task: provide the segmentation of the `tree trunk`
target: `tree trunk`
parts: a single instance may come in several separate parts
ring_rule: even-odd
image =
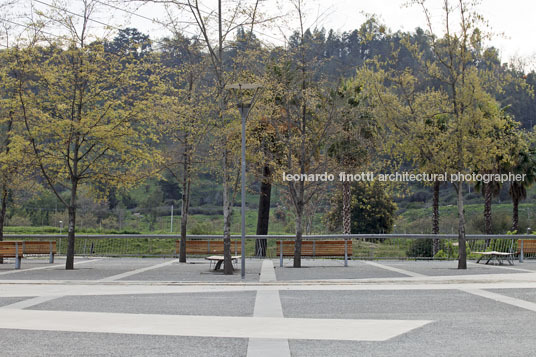
[[[513,220],[512,227],[512,231],[518,231],[519,215],[518,208],[519,204],[519,200],[517,197],[513,197],[512,199],[513,205],[513,211],[512,222]]]
[[[190,187],[191,183],[190,178],[189,161],[188,148],[186,144],[185,147],[183,155],[183,171],[182,194],[181,221],[181,236],[180,241],[179,262],[186,263],[187,251],[186,253],[187,226],[189,206],[190,196]],[[186,137],[185,138],[185,143],[186,143]]]
[[[439,201],[440,185],[440,181],[435,181],[433,187],[433,215],[432,219],[433,227],[433,234],[439,234]],[[434,257],[438,253],[440,246],[439,239],[435,238],[433,241],[432,251]]]
[[[66,261],[66,270],[74,270],[75,240],[76,213],[76,203],[77,187],[78,183],[77,180],[73,180],[72,182],[70,204],[69,202],[68,211],[69,218],[68,227],[68,243]]]
[[[303,204],[297,206],[296,225],[296,237],[295,244],[294,257],[293,268],[301,268],[301,250],[302,246],[303,224]]]
[[[351,234],[351,186],[349,181],[343,181],[342,185],[343,193],[343,210],[342,214],[343,218],[343,234]]]
[[[258,215],[256,234],[259,235],[267,235],[269,228],[270,203],[271,199],[271,171],[269,165],[264,165],[263,170],[263,175],[260,188]],[[265,257],[266,255],[267,239],[255,239],[255,246],[256,256],[261,257]]]
[[[8,191],[5,183],[3,183],[2,188],[2,199],[0,213],[0,241],[3,241],[4,227],[7,208],[7,201]],[[3,257],[0,257],[0,264],[3,264]]]
[[[484,199],[484,207],[485,229],[485,234],[492,234],[492,218],[491,214],[492,196],[492,190],[491,183],[483,183]],[[488,248],[490,244],[490,239],[486,239],[485,244],[486,248]]]
[[[232,207],[232,203],[230,197],[230,191],[228,173],[228,166],[227,149],[224,149],[223,169],[224,175],[223,195],[224,217],[224,275],[232,275],[234,270],[232,265],[231,252],[231,242],[230,235],[231,225]]]
[[[458,217],[459,221],[458,232],[459,254],[458,269],[467,269],[466,245],[465,230],[465,223],[463,195],[463,188],[462,183],[460,180],[457,184],[457,188],[458,200],[457,204],[458,210]]]

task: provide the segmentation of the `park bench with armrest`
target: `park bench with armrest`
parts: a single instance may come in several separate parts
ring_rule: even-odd
[[[313,240],[311,241],[302,241],[301,256],[320,257],[345,256],[345,240]],[[293,256],[295,243],[296,242],[288,240],[286,241],[277,241],[277,255],[280,255],[281,251],[281,243],[283,246],[283,256]],[[352,240],[347,240],[347,254],[350,258],[353,252],[352,249]]]

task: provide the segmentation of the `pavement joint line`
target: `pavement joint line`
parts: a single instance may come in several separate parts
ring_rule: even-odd
[[[63,266],[66,264],[62,263],[59,263],[57,264],[51,264],[44,267],[38,267],[26,269],[21,269],[13,270],[2,272],[0,272],[0,275],[4,275],[11,274],[33,271],[51,269]],[[97,258],[95,259],[77,262],[74,262],[75,265],[77,265],[89,263],[101,260],[105,258]]]
[[[384,269],[406,275],[412,277],[427,277],[426,275],[398,268],[385,265],[370,261],[364,261],[366,264]]]
[[[535,303],[520,299],[480,289],[458,289],[464,292],[492,300],[506,304],[524,309],[531,311],[536,312],[536,303]]]
[[[247,357],[261,357],[269,355],[274,355],[280,357],[291,357],[289,344],[287,339],[277,339],[253,338],[248,339]],[[256,317],[267,317],[284,318],[282,306],[278,290],[258,290],[257,288],[253,316]],[[265,259],[262,264],[259,282],[274,282],[277,280],[272,259]]]
[[[156,269],[170,265],[180,261],[178,260],[180,259],[175,259],[170,261],[154,265],[147,267],[141,268],[126,272],[115,275],[101,279],[97,280],[99,281],[104,282],[109,282],[118,280],[127,277],[138,274],[144,272]]]

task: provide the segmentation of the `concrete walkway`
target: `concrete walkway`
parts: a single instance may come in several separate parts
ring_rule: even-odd
[[[458,329],[477,342],[482,333],[477,329],[487,327],[487,321],[475,328],[466,314],[473,314],[473,319],[489,321],[490,326],[509,322],[500,318],[501,314],[521,320],[525,318],[521,311],[531,314],[536,312],[536,263],[508,269],[475,267],[474,274],[470,271],[461,273],[447,265],[410,262],[351,262],[349,269],[330,261],[312,261],[301,270],[290,268],[274,268],[273,260],[253,261],[249,264],[258,264],[257,277],[251,275],[246,283],[237,278],[224,282],[213,281],[218,276],[208,272],[207,265],[200,261],[189,265],[181,264],[176,260],[123,260],[103,259],[82,261],[78,270],[67,273],[59,267],[24,266],[28,269],[0,272],[0,329],[10,336],[20,335],[24,331],[85,334],[98,345],[100,334],[116,334],[120,336],[164,336],[186,338],[207,338],[211,341],[246,339],[245,349],[240,350],[233,341],[234,354],[252,356],[333,355],[351,355],[342,342],[353,343],[352,353],[373,344],[386,354],[394,341],[409,341],[416,346],[426,345],[428,335],[440,328],[443,338],[449,338],[441,328],[447,321],[441,311],[456,311],[462,307],[466,316],[457,321]],[[244,295],[229,295],[234,307],[227,313],[229,305],[216,306],[229,294],[252,294],[251,306]],[[194,345],[188,346],[190,355],[201,355],[210,346]],[[307,280],[278,280],[296,272],[308,276]],[[138,277],[170,277],[175,273],[177,280],[133,280]],[[331,279],[312,279],[316,271],[323,276],[342,277]],[[181,276],[191,277],[194,273],[198,281],[181,281]],[[371,276],[357,279],[348,278],[352,273]],[[495,332],[507,334],[509,327],[500,326]],[[151,308],[162,306],[163,313],[151,313]],[[463,353],[475,352],[468,342]],[[13,350],[23,355],[24,349],[17,350],[13,341]],[[114,350],[114,346],[105,346],[115,353],[126,353]],[[180,306],[192,306],[192,311],[185,310]],[[505,344],[511,350],[518,346]],[[326,341],[322,346],[313,341]]]

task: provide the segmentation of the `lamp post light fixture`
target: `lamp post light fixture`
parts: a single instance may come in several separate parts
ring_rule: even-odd
[[[240,112],[242,129],[241,136],[241,278],[245,280],[245,208],[246,192],[245,188],[246,168],[246,158],[245,154],[246,142],[246,122],[252,107],[254,106],[259,90],[262,86],[256,83],[234,83],[226,86],[226,89],[234,91],[237,101],[237,106]],[[244,96],[246,91],[250,92],[251,96],[247,102]]]

